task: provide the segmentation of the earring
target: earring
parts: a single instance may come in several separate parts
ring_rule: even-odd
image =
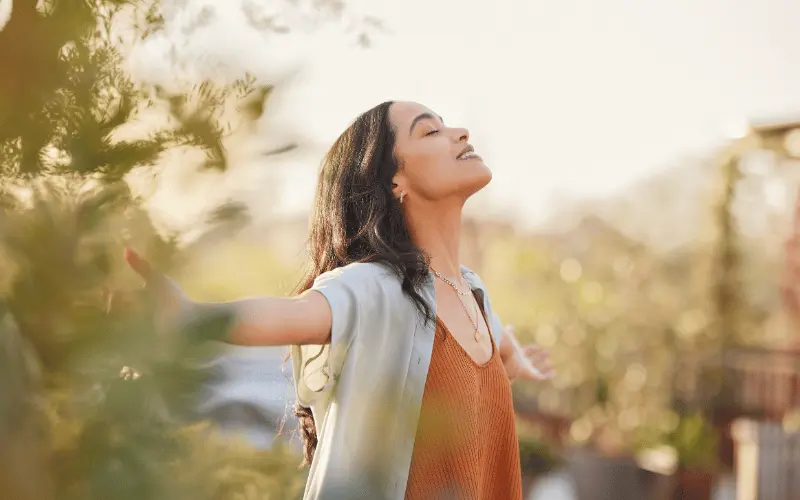
[[[402,191],[401,190],[399,200],[402,205],[404,199],[405,193]]]

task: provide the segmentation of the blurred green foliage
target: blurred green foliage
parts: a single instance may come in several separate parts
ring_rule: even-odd
[[[723,153],[716,181],[717,197],[709,190],[706,214],[699,214],[695,223],[704,238],[668,251],[658,250],[629,237],[602,218],[586,215],[568,231],[526,235],[503,223],[480,223],[480,239],[465,242],[465,248],[490,289],[496,309],[505,322],[515,324],[522,341],[534,341],[552,350],[559,376],[549,384],[515,387],[519,399],[535,398],[540,412],[572,418],[571,441],[591,445],[610,455],[634,453],[650,424],[674,412],[690,414],[699,410],[708,418],[728,403],[724,376],[718,366],[727,348],[759,342],[767,319],[779,308],[776,295],[772,303],[757,299],[757,292],[775,285],[773,276],[763,271],[771,266],[759,244],[741,238],[733,211],[735,188],[740,178],[736,157]]]
[[[159,12],[160,2],[140,2],[121,0],[50,0],[39,6],[33,1],[15,1],[11,17],[0,33],[0,66],[4,74],[0,90],[0,175],[27,176],[48,173],[75,173],[111,181],[118,181],[133,168],[152,164],[167,149],[179,146],[196,146],[206,151],[206,166],[223,169],[227,160],[222,140],[227,125],[219,119],[228,96],[241,99],[257,90],[251,77],[247,77],[231,85],[221,87],[210,82],[197,83],[188,94],[171,94],[164,89],[138,85],[124,72],[115,23],[122,13],[135,18],[130,9],[146,9],[143,26],[126,26],[141,36],[147,36],[157,29],[161,19]],[[155,106],[166,107],[170,116],[169,126],[145,132],[130,140],[119,139],[119,130],[136,122],[144,111]],[[250,120],[259,118],[251,113]]]
[[[678,458],[678,462],[681,467],[689,469],[696,468],[710,468],[716,465],[718,437],[712,425],[701,413],[695,413],[681,418],[679,425],[668,437],[668,443],[675,447]]]
[[[148,309],[108,311],[109,291],[141,286],[121,259],[123,248],[132,242],[161,270],[177,269],[186,259],[172,236],[160,234],[122,179],[134,168],[153,165],[161,154],[175,147],[196,147],[207,151],[206,167],[226,168],[223,138],[227,127],[219,115],[226,102],[261,93],[258,109],[247,118],[257,119],[267,93],[249,78],[222,87],[205,81],[180,96],[133,83],[122,69],[121,54],[112,27],[121,14],[137,8],[146,8],[141,37],[160,27],[159,3],[106,0],[58,0],[41,2],[17,0],[8,23],[0,31],[0,211],[0,489],[8,500],[147,498],[236,499],[298,499],[305,484],[298,453],[282,443],[269,450],[257,450],[229,438],[222,440],[210,426],[194,422],[192,407],[206,372],[196,369],[211,352],[203,346],[183,345],[168,336],[157,336]],[[120,139],[116,131],[137,122],[140,112],[155,105],[167,110],[171,119],[160,129]],[[219,225],[240,216],[221,206],[213,223]]]

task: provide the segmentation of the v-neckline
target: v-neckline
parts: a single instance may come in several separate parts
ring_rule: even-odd
[[[486,361],[479,363],[467,350],[457,338],[453,335],[451,331],[440,317],[437,316],[436,321],[444,331],[445,337],[457,345],[460,351],[472,364],[475,368],[483,369],[487,367],[495,356],[497,348],[490,334],[489,337],[491,348],[490,354]]]
[[[485,368],[491,362],[495,355],[497,348],[493,339],[490,326],[484,310],[484,306],[476,295],[476,290],[471,289],[472,296],[478,305],[478,309],[481,313],[481,317],[485,326],[486,326],[491,348],[490,354],[486,361],[482,363],[479,363],[453,334],[449,327],[446,324],[437,314],[436,317],[436,321],[445,331],[446,336],[456,343],[461,351],[472,363],[476,368]]]

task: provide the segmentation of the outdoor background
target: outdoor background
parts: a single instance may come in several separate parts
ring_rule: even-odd
[[[552,381],[514,386],[526,496],[531,499],[800,499],[800,334],[780,292],[786,281],[784,243],[793,226],[800,171],[800,5],[789,0],[520,1],[172,0],[0,0],[0,488],[9,499],[298,499],[304,483],[292,411],[291,371],[284,348],[230,348],[189,345],[155,335],[145,311],[108,311],[109,291],[137,288],[138,280],[122,261],[123,248],[133,246],[174,278],[197,300],[227,300],[255,294],[292,294],[304,270],[307,221],[320,160],[326,149],[357,114],[384,100],[418,100],[471,133],[471,142],[495,174],[491,185],[467,204],[462,260],[482,276],[503,322],[514,324],[520,340],[549,348],[559,375]]]

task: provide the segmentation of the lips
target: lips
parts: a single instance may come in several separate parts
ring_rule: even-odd
[[[457,160],[465,160],[475,158],[481,158],[476,154],[474,153],[474,149],[471,145],[467,145],[460,153],[457,157]]]

